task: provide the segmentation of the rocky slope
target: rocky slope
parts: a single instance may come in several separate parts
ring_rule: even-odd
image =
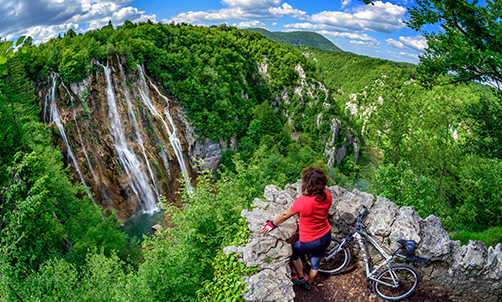
[[[329,221],[332,227],[332,233],[340,237],[347,235],[354,227],[355,218],[364,205],[370,210],[365,222],[368,226],[367,233],[377,240],[387,251],[396,250],[396,239],[401,238],[416,241],[418,245],[415,254],[430,259],[427,265],[415,265],[421,274],[420,290],[446,292],[449,299],[453,301],[502,301],[502,244],[487,248],[484,243],[477,241],[470,241],[469,245],[461,246],[460,241],[450,241],[447,231],[442,228],[440,220],[433,215],[422,220],[412,207],[399,207],[390,200],[380,197],[375,198],[369,194],[355,190],[351,192],[337,186],[329,188],[333,198],[333,204],[329,214]],[[247,301],[293,301],[294,295],[289,259],[292,253],[291,245],[285,242],[296,230],[297,222],[294,217],[268,234],[261,234],[261,228],[267,219],[272,219],[289,207],[299,195],[301,185],[299,181],[293,185],[288,185],[282,190],[272,185],[266,186],[264,194],[266,201],[255,199],[254,204],[256,208],[252,211],[244,210],[241,215],[249,221],[250,237],[247,246],[231,246],[224,249],[224,253],[236,252],[243,261],[249,266],[256,264],[261,266],[257,274],[245,279],[248,289],[244,296]],[[353,245],[353,256],[358,256],[357,246]]]

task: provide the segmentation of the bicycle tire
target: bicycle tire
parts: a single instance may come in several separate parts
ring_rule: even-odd
[[[319,269],[319,273],[327,275],[334,275],[339,273],[343,271],[347,267],[350,262],[351,256],[350,251],[348,247],[345,247],[335,255],[329,260],[327,261],[323,258],[320,263]],[[327,249],[325,254],[328,254],[328,252],[339,246],[342,241],[332,236],[330,245]],[[307,254],[305,259],[309,269],[311,265],[310,260],[310,254]]]
[[[373,289],[376,295],[380,298],[389,301],[398,301],[409,297],[416,289],[420,281],[420,276],[417,270],[412,266],[405,264],[401,264],[397,265],[392,265],[391,269],[399,280],[399,284],[398,287],[394,287],[383,284],[373,280]],[[378,274],[375,279],[392,284],[393,280],[389,272],[389,269],[385,269]]]

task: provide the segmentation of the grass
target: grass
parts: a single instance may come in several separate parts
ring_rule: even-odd
[[[469,242],[469,240],[477,240],[481,241],[485,243],[487,247],[491,246],[495,247],[498,243],[502,243],[502,226],[494,227],[489,229],[482,232],[459,231],[450,233],[451,240],[460,240],[463,245],[467,245]]]

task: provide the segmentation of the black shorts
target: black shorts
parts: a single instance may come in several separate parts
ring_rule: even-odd
[[[318,265],[321,258],[323,257],[326,250],[329,246],[331,242],[331,233],[330,231],[321,237],[315,240],[308,242],[297,241],[293,246],[293,251],[292,260],[296,260],[300,258],[300,255],[305,254],[311,254],[312,259],[311,260],[311,268],[314,270],[318,269]]]

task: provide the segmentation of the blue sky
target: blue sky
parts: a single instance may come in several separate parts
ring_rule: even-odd
[[[271,31],[285,31],[304,30],[318,32],[330,40],[343,50],[365,55],[399,61],[418,63],[418,56],[426,46],[425,39],[417,33],[406,27],[403,23],[409,16],[407,8],[415,4],[412,0],[375,1],[375,5],[368,5],[356,0],[335,0],[329,1],[311,0],[307,1],[293,0],[196,0],[188,1],[132,0],[1,0],[3,8],[0,14],[0,37],[10,39],[23,35],[31,35],[37,43],[45,41],[71,28],[77,32],[83,32],[102,27],[111,19],[114,25],[121,25],[126,19],[136,22],[151,20],[155,22],[180,22],[209,26],[215,24],[226,23],[240,28],[261,27]]]

